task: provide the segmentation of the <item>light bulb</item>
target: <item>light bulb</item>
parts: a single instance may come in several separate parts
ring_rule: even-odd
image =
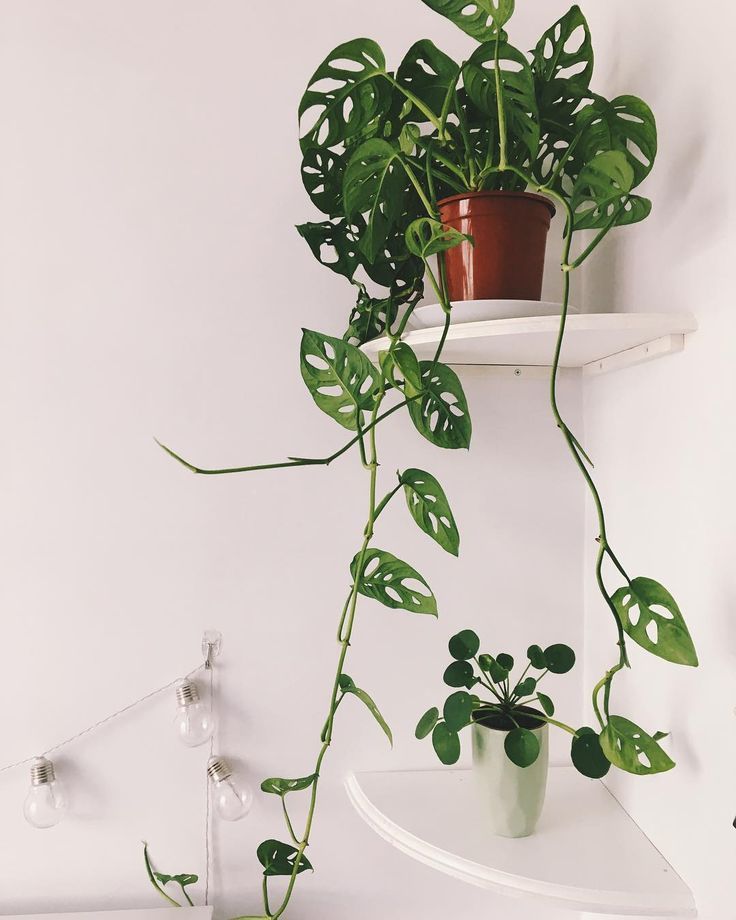
[[[66,807],[66,802],[63,790],[56,778],[53,763],[44,757],[38,757],[31,766],[31,786],[24,803],[24,816],[27,822],[37,828],[46,828],[55,826],[63,817]]]
[[[233,777],[232,771],[227,761],[220,757],[211,757],[208,762],[207,773],[212,785],[212,796],[215,809],[220,818],[227,821],[235,821],[241,819],[249,812],[253,802],[253,793],[251,787],[246,783]]]
[[[176,689],[176,698],[178,707],[174,721],[175,728],[178,736],[183,743],[191,747],[201,745],[212,737],[215,729],[215,718],[210,708],[201,702],[197,686],[194,682],[187,680],[182,680]]]

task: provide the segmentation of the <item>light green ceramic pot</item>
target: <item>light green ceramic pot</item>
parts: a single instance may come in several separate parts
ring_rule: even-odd
[[[493,833],[501,836],[518,838],[532,834],[542,813],[546,789],[548,765],[548,725],[530,714],[521,726],[534,732],[539,742],[540,750],[537,760],[527,768],[518,767],[509,760],[504,749],[504,742],[510,726],[500,716],[477,713],[472,728],[473,770],[475,783],[482,806],[485,820]]]

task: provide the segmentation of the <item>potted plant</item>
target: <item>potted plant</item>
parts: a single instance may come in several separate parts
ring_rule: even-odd
[[[448,765],[456,763],[461,751],[459,731],[471,727],[474,779],[484,809],[486,822],[494,833],[509,837],[524,837],[533,832],[541,814],[545,796],[548,762],[548,725],[553,725],[572,735],[571,759],[579,771],[588,777],[600,778],[608,772],[610,763],[602,752],[597,734],[588,727],[577,730],[553,718],[555,707],[550,697],[538,689],[546,674],[565,674],[575,665],[575,654],[568,645],[555,644],[543,649],[538,645],[531,645],[527,652],[528,663],[519,678],[511,679],[515,659],[506,652],[495,655],[480,652],[480,639],[474,631],[466,629],[451,637],[448,646],[452,660],[443,674],[444,683],[456,690],[447,697],[441,714],[436,707],[431,708],[420,718],[415,734],[420,740],[430,735],[435,752],[442,763]],[[477,692],[490,693],[490,698],[481,698]]]

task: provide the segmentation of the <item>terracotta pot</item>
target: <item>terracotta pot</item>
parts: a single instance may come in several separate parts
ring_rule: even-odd
[[[549,200],[539,195],[525,192],[481,191],[452,196],[439,202],[440,220],[454,229],[473,237],[475,245],[465,242],[443,254],[450,301],[479,300],[541,300],[547,232],[556,209]]]

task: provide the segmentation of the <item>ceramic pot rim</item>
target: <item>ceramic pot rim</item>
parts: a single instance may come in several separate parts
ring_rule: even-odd
[[[525,715],[540,723],[534,727],[524,726],[531,731],[536,731],[547,728],[547,723],[542,712],[531,707],[524,706],[522,707],[517,707],[516,711],[520,711]],[[490,710],[487,708],[477,710],[473,713],[472,720],[472,724],[481,728],[497,732],[504,734],[508,734],[513,728],[508,729],[486,724],[475,717],[485,712],[492,712],[496,714],[494,710]]]
[[[491,197],[517,198],[530,201],[535,201],[545,205],[549,210],[553,218],[556,213],[556,207],[549,199],[540,194],[522,191],[488,190],[482,190],[478,191],[468,191],[443,198],[437,202],[438,207],[452,202],[474,198]]]

